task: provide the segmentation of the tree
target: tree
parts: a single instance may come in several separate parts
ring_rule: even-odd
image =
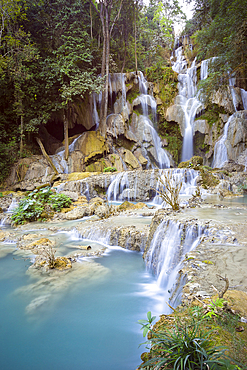
[[[94,1],[90,0],[96,12],[100,17],[101,22],[102,26],[103,39],[102,64],[101,71],[101,75],[105,80],[104,88],[102,96],[100,115],[100,130],[103,137],[106,133],[106,121],[108,105],[108,94],[109,72],[109,66],[110,44],[110,39],[116,22],[119,18],[120,13],[122,8],[123,0],[114,1],[112,0],[99,0],[99,11]]]

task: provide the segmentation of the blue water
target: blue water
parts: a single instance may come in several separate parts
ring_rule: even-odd
[[[48,370],[52,369],[69,370],[135,370],[141,362],[140,354],[145,351],[145,347],[138,348],[143,339],[137,320],[146,318],[146,313],[154,307],[155,300],[145,295],[143,287],[153,283],[155,278],[146,272],[142,257],[140,253],[118,250],[111,250],[110,253],[95,261],[107,267],[110,271],[100,279],[88,284],[84,281],[79,281],[75,289],[69,289],[60,299],[41,314],[31,319],[25,312],[25,308],[30,301],[27,296],[14,293],[16,289],[33,282],[29,276],[25,274],[30,263],[22,259],[16,260],[10,255],[0,260],[0,293],[1,297],[0,316],[0,370]]]

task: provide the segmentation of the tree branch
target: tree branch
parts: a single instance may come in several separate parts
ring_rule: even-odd
[[[116,22],[119,18],[122,6],[123,0],[121,0],[121,1],[120,5],[119,10],[116,16],[110,29],[109,35],[111,36],[111,34],[115,25]]]

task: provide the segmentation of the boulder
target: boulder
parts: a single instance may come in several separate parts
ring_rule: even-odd
[[[124,157],[124,161],[127,165],[131,166],[132,169],[136,169],[140,167],[140,166],[137,159],[136,158],[133,154],[133,153],[126,149],[125,152]]]
[[[122,115],[120,114],[112,114],[107,117],[107,121],[106,126],[107,124],[107,134],[112,136],[116,138],[121,135],[124,135],[126,130],[125,121]]]
[[[69,197],[69,199],[70,197],[72,201],[75,202],[78,200],[78,194],[77,192],[63,191],[62,190],[62,194],[63,194]]]
[[[63,219],[70,220],[74,220],[82,218],[91,214],[89,207],[82,206],[78,206],[72,210],[62,215],[61,215]]]
[[[76,142],[73,149],[81,151],[84,157],[84,164],[87,165],[90,160],[95,157],[101,156],[103,157],[105,153],[109,150],[108,146],[104,139],[101,135],[99,131],[87,131],[80,136]]]
[[[69,268],[72,268],[72,264],[71,260],[65,257],[58,257],[55,259],[54,268],[61,271]]]

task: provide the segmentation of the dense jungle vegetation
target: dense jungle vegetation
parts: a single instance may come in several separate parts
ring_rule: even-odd
[[[148,7],[140,0],[18,0],[0,0],[0,181],[7,175],[10,167],[18,158],[34,153],[40,153],[35,140],[40,128],[50,120],[61,120],[67,129],[69,117],[73,115],[73,102],[79,97],[84,99],[89,93],[103,91],[100,118],[100,131],[104,136],[108,99],[108,94],[103,94],[108,88],[108,74],[114,72],[122,72],[148,69],[148,73],[170,65],[170,54],[174,39],[174,22],[185,22],[185,17],[177,0],[150,0]],[[218,56],[211,68],[211,76],[204,81],[203,88],[209,94],[213,89],[225,84],[228,79],[229,71],[235,73],[239,86],[246,89],[247,63],[247,0],[196,0],[194,4],[194,14],[192,19],[187,22],[183,33],[191,35],[194,45],[193,56],[197,55],[199,60]]]

